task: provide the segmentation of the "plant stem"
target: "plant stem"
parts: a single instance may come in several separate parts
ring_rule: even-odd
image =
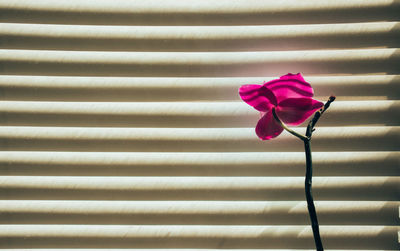
[[[319,231],[319,226],[315,206],[313,201],[312,192],[312,162],[311,145],[310,143],[313,131],[315,130],[314,128],[317,122],[323,113],[329,108],[330,104],[335,100],[335,96],[331,96],[324,106],[320,110],[316,112],[313,118],[309,123],[307,127],[305,136],[298,133],[292,130],[285,125],[279,118],[276,113],[274,107],[272,110],[273,115],[276,121],[287,131],[300,139],[304,142],[306,161],[305,187],[305,192],[310,219],[313,232],[314,239],[317,251],[324,251]]]
[[[286,126],[279,118],[276,113],[275,108],[274,106],[272,109],[272,113],[276,121],[287,131],[293,135],[299,138],[304,141],[305,140],[309,139],[308,138],[294,131]]]
[[[306,164],[305,187],[305,193],[307,202],[308,210],[311,222],[315,244],[317,249],[317,251],[324,251],[319,231],[319,227],[315,206],[313,201],[312,190],[312,158],[310,140],[308,139],[304,141],[305,152],[306,158]]]

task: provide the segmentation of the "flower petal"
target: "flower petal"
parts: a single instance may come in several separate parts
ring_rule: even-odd
[[[256,128],[256,133],[260,139],[264,140],[268,140],[276,137],[282,133],[283,129],[279,124],[273,117],[273,116],[272,112],[267,112],[258,122]]]
[[[296,80],[304,82],[306,82],[301,74],[302,73],[292,74],[293,73],[289,73],[280,77],[281,80]]]
[[[283,100],[279,103],[277,109],[276,107],[276,112],[278,116],[285,124],[293,126],[301,124],[303,122],[323,106],[323,103],[317,100],[310,98],[291,98]]]
[[[263,85],[273,92],[278,102],[278,103],[288,98],[302,98],[313,97],[314,93],[312,88],[310,84],[306,82],[300,73],[296,74],[288,74],[280,77],[280,79],[276,79],[268,82]]]
[[[256,85],[252,84],[254,85],[244,85],[239,88],[239,94],[243,101],[252,106],[257,110],[260,111],[267,111],[269,110],[273,107],[277,105],[277,101],[273,93],[267,88],[261,85]]]

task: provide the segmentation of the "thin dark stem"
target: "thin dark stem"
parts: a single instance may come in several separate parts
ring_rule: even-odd
[[[322,114],[329,108],[330,104],[334,101],[336,97],[332,96],[330,96],[328,100],[320,110],[315,113],[313,118],[309,123],[307,127],[306,134],[306,136],[310,139],[314,130],[315,125],[318,121]]]
[[[275,113],[275,109],[272,109],[272,112],[275,119],[285,130],[302,140],[304,142],[306,161],[305,189],[307,204],[313,232],[314,239],[317,251],[324,251],[319,231],[319,226],[315,206],[313,201],[312,190],[312,172],[313,174],[312,166],[312,162],[311,145],[310,143],[313,131],[316,124],[323,113],[329,108],[330,104],[335,100],[335,96],[331,96],[324,106],[320,110],[316,112],[313,118],[309,123],[307,127],[305,136],[293,131],[284,124]]]
[[[316,112],[313,118],[309,123],[306,130],[306,136],[307,140],[303,140],[305,149],[306,161],[305,189],[306,199],[314,237],[315,244],[318,251],[324,251],[319,231],[319,226],[315,207],[312,194],[312,175],[313,171],[312,166],[312,162],[311,145],[310,143],[312,135],[315,129],[314,128],[316,124],[321,116],[329,107],[331,103],[335,100],[335,96],[331,96],[324,106],[320,110]]]
[[[305,187],[305,193],[307,202],[308,210],[311,222],[312,229],[315,243],[317,250],[318,251],[324,251],[319,231],[319,227],[316,210],[315,207],[312,194],[312,158],[310,140],[304,140],[305,153],[306,157],[306,164]]]
[[[282,127],[283,128],[290,133],[295,136],[299,138],[304,141],[304,140],[308,139],[308,138],[296,132],[289,128],[280,120],[275,111],[275,108],[272,108],[272,113],[275,119]]]

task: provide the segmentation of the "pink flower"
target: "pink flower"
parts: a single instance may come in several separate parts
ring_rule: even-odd
[[[261,113],[261,117],[256,126],[256,133],[260,139],[265,140],[274,138],[281,134],[283,130],[282,126],[275,120],[272,113],[272,109],[275,108],[276,113],[280,120],[286,124],[292,126],[300,125],[303,122],[323,106],[323,103],[312,98],[314,93],[311,85],[304,80],[300,73],[296,74],[290,74],[290,73],[277,79],[267,82],[262,85],[248,84],[250,85],[244,85],[239,88],[239,94],[242,100],[253,107]]]

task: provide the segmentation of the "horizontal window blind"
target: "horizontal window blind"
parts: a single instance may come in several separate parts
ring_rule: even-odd
[[[400,1],[387,0],[285,1],[253,0],[124,1],[120,0],[0,1],[0,248],[18,250],[165,250],[170,251],[211,250],[314,250],[314,244],[304,193],[305,159],[302,142],[286,132],[272,141],[260,141],[253,130],[260,114],[238,98],[238,88],[244,84],[259,84],[290,72],[301,72],[314,88],[317,100],[325,101],[331,94],[338,97],[318,123],[312,142],[314,167],[313,190],[322,239],[326,250],[398,250],[400,191],[399,163],[400,153],[400,48]],[[305,133],[305,124],[293,129]]]

